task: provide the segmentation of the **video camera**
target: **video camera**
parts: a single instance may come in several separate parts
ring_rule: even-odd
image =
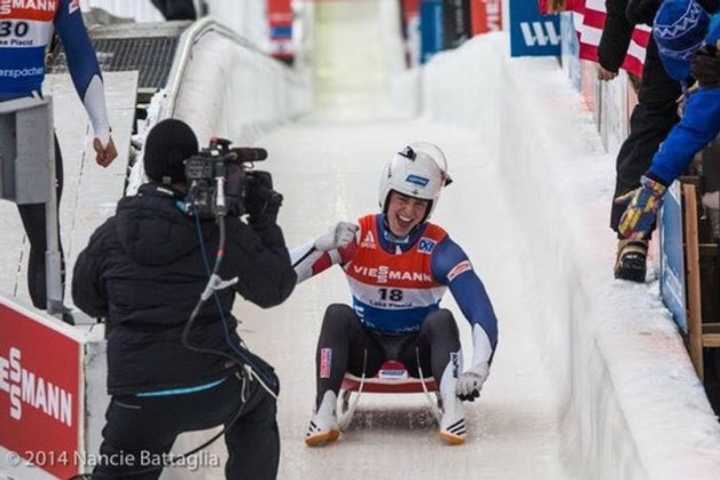
[[[189,188],[186,204],[188,212],[205,219],[228,215],[239,216],[247,213],[247,200],[258,202],[275,201],[282,196],[273,190],[271,177],[268,172],[251,170],[255,162],[267,159],[267,151],[261,148],[241,147],[231,147],[231,141],[223,138],[212,138],[208,147],[184,161],[186,178]]]

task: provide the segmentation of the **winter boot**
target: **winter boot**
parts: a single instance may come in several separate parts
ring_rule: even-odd
[[[618,245],[618,251],[614,270],[615,278],[641,283],[645,282],[646,272],[646,261],[648,246],[648,240],[636,240],[620,239]]]
[[[459,445],[464,443],[466,435],[466,429],[463,404],[456,394],[456,388],[459,372],[462,366],[458,364],[457,360],[453,359],[448,364],[442,376],[440,384],[440,393],[442,405],[439,434],[444,441],[451,445]]]
[[[305,439],[306,445],[311,447],[320,446],[337,440],[340,432],[336,413],[337,397],[335,393],[328,389],[324,395],[321,403],[319,407],[312,417],[309,424]]]

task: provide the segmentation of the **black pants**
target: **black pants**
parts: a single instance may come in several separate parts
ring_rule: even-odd
[[[242,410],[240,416],[225,433],[225,440],[230,457],[225,466],[225,477],[232,480],[269,480],[277,478],[280,446],[276,415],[276,401],[255,381],[246,383],[245,404],[242,400],[242,380],[233,375],[225,380],[221,385],[209,390],[188,394],[160,397],[113,396],[106,414],[107,423],[103,430],[103,441],[98,458],[105,461],[95,468],[92,478],[98,480],[114,479],[145,480],[157,479],[161,473],[161,467],[143,474],[137,472],[153,467],[146,459],[157,459],[169,452],[177,436],[183,432],[208,429],[220,425],[227,425]],[[217,464],[205,452],[208,463],[199,467],[213,467]],[[109,465],[114,458],[124,465]],[[129,465],[129,458],[135,459],[135,465]],[[198,461],[204,458],[202,454],[198,453]],[[184,464],[193,467],[189,461]]]
[[[419,379],[417,356],[419,352],[420,366],[425,377],[433,376],[438,382],[450,360],[451,354],[460,350],[459,332],[452,314],[449,310],[442,309],[429,314],[422,324],[419,332],[401,335],[383,335],[375,331],[364,328],[359,318],[352,308],[343,304],[332,304],[327,309],[324,317],[316,354],[316,370],[317,386],[316,409],[328,389],[338,394],[346,371],[360,377],[364,371],[367,378],[376,375],[385,360],[397,360],[403,362],[408,370],[409,375]]]
[[[665,139],[672,128],[679,120],[676,101],[681,94],[680,84],[667,75],[662,65],[654,39],[651,39],[648,45],[642,80],[638,95],[638,103],[632,113],[630,121],[630,133],[619,151],[616,164],[616,183],[614,199],[640,186],[640,177],[647,171],[660,144]],[[617,232],[619,221],[627,205],[617,205],[612,203],[610,227]]]
[[[36,308],[45,309],[47,304],[45,258],[47,248],[45,204],[28,204],[17,206],[30,244],[30,252],[27,273],[28,287],[32,302]],[[58,233],[59,231],[59,210],[63,187],[63,161],[57,137],[55,135],[55,164],[57,185]],[[65,277],[65,268],[63,250],[59,239],[59,248],[61,256],[61,272],[62,290],[64,293]]]

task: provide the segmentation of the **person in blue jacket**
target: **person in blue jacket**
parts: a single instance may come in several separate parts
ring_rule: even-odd
[[[108,167],[117,156],[107,115],[102,76],[93,46],[90,40],[81,15],[79,0],[34,1],[29,0],[0,1],[0,102],[26,97],[42,95],[41,87],[45,76],[45,53],[56,31],[66,52],[68,66],[73,82],[91,121],[95,136],[93,144],[98,165]],[[35,307],[42,309],[46,307],[45,254],[46,248],[45,204],[25,204],[18,207],[31,246],[28,270],[28,285],[31,298]],[[57,192],[58,206],[61,198],[63,183],[63,164],[58,142],[55,138]],[[71,317],[65,314],[66,321],[71,321]]]
[[[641,187],[617,200],[629,203],[620,221],[620,232],[630,238],[640,238],[651,229],[667,188],[687,167],[695,155],[715,139],[720,131],[720,58],[718,51],[720,44],[720,25],[715,24],[710,30],[710,16],[693,0],[666,0],[659,10],[655,20],[653,35],[657,41],[664,66],[671,76],[681,82],[686,93],[683,118],[671,131],[654,157],[651,166],[641,179]],[[693,79],[697,80],[697,87],[689,88]]]

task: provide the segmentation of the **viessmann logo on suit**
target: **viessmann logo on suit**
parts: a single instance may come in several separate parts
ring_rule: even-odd
[[[0,0],[0,15],[7,15],[11,13],[13,9],[24,10],[36,10],[48,12],[54,12],[57,10],[58,0]],[[71,3],[75,4],[78,2],[74,1]]]
[[[421,282],[429,283],[433,281],[432,276],[426,273],[405,271],[391,270],[388,266],[382,265],[377,267],[377,268],[358,265],[353,265],[353,272],[363,277],[368,277],[376,280],[377,283],[382,284],[387,283],[392,280],[397,280]]]
[[[69,427],[73,426],[73,394],[39,375],[23,367],[22,360],[23,351],[16,347],[10,347],[7,357],[0,356],[0,391],[9,395],[10,418],[20,421],[23,419],[23,413],[26,408],[32,408],[44,414]]]

